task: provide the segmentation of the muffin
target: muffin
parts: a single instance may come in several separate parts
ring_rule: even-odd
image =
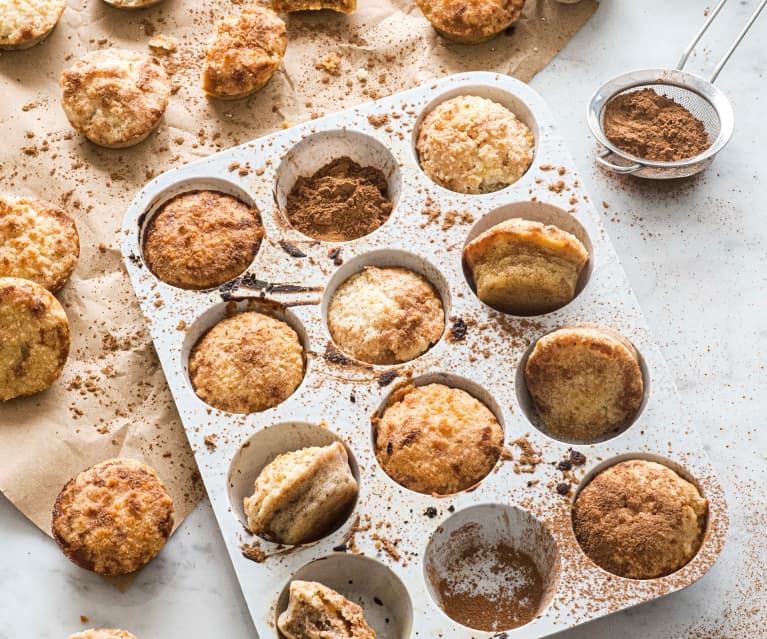
[[[46,389],[59,378],[68,357],[70,342],[69,326],[66,313],[56,298],[40,285],[25,279],[2,277],[0,281],[0,401],[33,394]]]
[[[536,410],[548,434],[558,439],[575,442],[588,442],[597,441],[618,432],[637,415],[643,398],[643,378],[636,350],[626,338],[609,328],[597,325],[573,325],[547,334],[538,340],[526,364],[524,372],[526,384]]]
[[[134,635],[124,630],[112,629],[90,629],[72,635],[67,639],[137,639]]]
[[[80,249],[78,232],[73,219],[65,212],[54,204],[41,200],[21,198],[0,195],[0,277],[13,277],[31,280],[52,292],[59,290],[66,282],[74,270],[78,260]]]
[[[163,205],[151,219],[144,235],[143,249],[148,268],[162,281],[181,288],[198,290],[219,286],[243,273],[253,261],[264,233],[258,210],[229,195],[213,191],[192,191],[175,197]]]
[[[514,218],[493,226],[466,245],[463,254],[464,263],[471,274],[480,300],[499,311],[517,315],[533,315],[551,312],[569,303],[574,297],[578,279],[589,258],[588,251],[575,236],[556,227],[518,218]]]
[[[361,607],[347,599],[337,592],[320,583],[295,580],[291,582],[289,603],[287,609],[279,615],[277,623],[279,629],[287,639],[376,639],[376,634],[366,621]]]
[[[420,9],[438,33],[448,39],[463,44],[477,44],[489,40],[507,28],[520,17],[526,0],[416,0]]]
[[[107,3],[117,8],[128,9],[142,9],[150,7],[160,3],[163,0],[103,0]]]
[[[40,42],[51,33],[57,24],[67,5],[67,0],[3,0],[0,4],[0,49],[16,50],[29,48]]]
[[[695,486],[664,465],[644,460],[628,460],[610,467],[600,473],[580,491],[573,508],[573,526],[579,544],[592,561],[609,572],[631,579],[649,579],[661,577],[677,571],[692,559],[700,547],[705,531],[708,505]]]
[[[110,48],[89,53],[63,72],[60,79],[63,109],[73,128],[94,143],[109,148],[120,148],[132,146],[144,140],[157,126],[168,104],[171,93],[171,83],[162,65],[155,59],[141,52]]]
[[[333,340],[342,351],[359,360],[378,365],[396,364],[414,359],[425,352],[440,339],[444,330],[444,312],[440,296],[423,276],[403,268],[381,268],[370,266],[350,277],[337,288],[328,307],[328,325]]]
[[[58,495],[53,509],[52,530],[54,538],[67,558],[82,568],[104,575],[116,575],[132,573],[147,564],[164,546],[171,533],[174,521],[173,502],[153,468],[131,459],[110,459],[84,470],[66,484]]]
[[[263,468],[255,482],[254,494],[244,499],[244,509],[248,519],[248,527],[254,533],[270,541],[283,544],[294,545],[310,542],[320,538],[329,532],[345,513],[349,512],[357,497],[358,487],[350,468],[346,449],[339,441],[324,447],[310,447],[281,454]]]
[[[374,418],[376,456],[384,471],[394,480],[409,489],[421,493],[443,495],[455,493],[474,486],[492,470],[500,456],[503,443],[503,430],[493,414],[484,404],[463,390],[436,383],[418,387],[410,386],[395,392],[380,418]]]
[[[287,323],[257,312],[242,312],[219,322],[200,339],[192,350],[189,360],[189,376],[196,394],[204,401],[215,408],[234,413],[247,413],[260,412],[276,406],[289,397],[302,382],[304,371],[303,349],[297,334]]]
[[[208,47],[202,75],[202,87],[209,96],[225,99],[241,99],[262,88],[279,68],[287,48],[287,36],[286,25],[276,13],[267,7],[252,5],[243,8],[239,16],[229,16],[217,23],[213,40]]]
[[[289,12],[323,10],[329,10],[349,14],[355,12],[357,5],[357,0],[271,0],[272,9],[279,12]]]
[[[492,192],[505,188],[520,179],[532,163],[534,147],[534,139],[530,129],[505,107],[491,100],[471,95],[465,95],[444,101],[427,114],[420,127],[416,144],[421,167],[426,175],[436,183],[450,190],[466,194],[480,194]]]

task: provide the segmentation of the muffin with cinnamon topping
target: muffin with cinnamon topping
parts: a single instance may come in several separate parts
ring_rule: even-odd
[[[477,44],[489,40],[507,28],[520,17],[526,0],[417,0],[417,4],[437,32],[449,40],[464,44]]]
[[[58,23],[67,5],[67,0],[3,0],[0,4],[0,49],[13,50],[27,49],[39,43],[49,35]]]

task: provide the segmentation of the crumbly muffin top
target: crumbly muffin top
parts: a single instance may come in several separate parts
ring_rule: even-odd
[[[205,334],[194,347],[189,359],[189,375],[196,394],[205,402],[218,409],[235,413],[259,412],[274,407],[289,397],[302,381],[304,372],[303,348],[295,331],[285,322],[257,312],[242,312],[221,321]]]
[[[519,180],[529,167],[533,159],[534,139],[529,128],[517,119],[511,111],[497,102],[476,96],[466,95],[444,101],[428,113],[420,127],[416,146],[421,166],[426,175],[439,185],[454,191],[467,194],[479,194],[497,191]]]
[[[584,324],[565,327],[542,337],[536,344],[525,367],[525,381],[536,409],[547,430],[551,435],[571,441],[593,441],[617,431],[634,418],[641,405],[644,389],[643,377],[636,350],[626,338],[608,327]]]
[[[289,639],[376,639],[376,634],[366,621],[361,607],[347,599],[337,592],[320,583],[296,580],[291,582],[288,608],[278,617],[278,628]]]
[[[59,207],[46,201],[0,195],[0,277],[16,277],[32,280],[52,292],[59,290],[65,283],[75,268],[80,252],[78,232],[73,219]]]
[[[203,73],[203,89],[213,97],[232,98],[243,97],[264,86],[278,68],[285,54],[287,46],[287,34],[285,22],[272,10],[259,5],[245,6],[239,16],[229,16],[217,23],[214,37],[207,51]]]
[[[480,42],[493,36],[510,26],[521,14],[526,0],[453,0],[417,0],[417,4],[427,18],[437,30],[454,39],[467,42]]]
[[[55,27],[67,5],[67,0],[0,0],[0,48],[24,48],[35,43]]]
[[[412,386],[396,391],[381,417],[375,419],[375,442],[377,459],[387,474],[405,487],[418,492],[430,494],[449,494],[464,490],[476,484],[492,470],[500,456],[503,440],[503,429],[487,406],[463,390],[436,383],[417,387]]]
[[[90,629],[73,634],[67,639],[137,639],[134,635],[127,631],[115,629]]]
[[[701,544],[705,529],[707,512],[707,500],[701,496],[697,488],[666,466],[646,460],[629,460],[610,467],[597,475],[579,494],[573,507],[573,523],[576,536],[585,553],[602,568],[620,576],[635,579],[657,578],[674,572],[689,562],[696,554]]]
[[[40,285],[28,280],[17,278],[0,278],[0,378],[0,401],[9,400],[19,396],[30,395],[48,388],[60,375],[68,357],[70,342],[69,326],[66,313],[56,298]]]
[[[334,341],[342,351],[360,360],[374,364],[393,364],[408,361],[424,353],[441,338],[444,328],[444,312],[440,296],[423,276],[406,269],[395,267],[381,268],[370,266],[350,277],[337,288],[328,307],[328,326]]]
[[[271,0],[271,5],[274,10],[280,12],[291,12],[321,10],[330,10],[342,13],[353,13],[357,7],[357,0]]]
[[[63,72],[60,81],[62,92],[62,105],[67,117],[74,128],[96,144],[115,148],[133,145],[141,141],[155,128],[167,107],[171,92],[170,81],[162,65],[156,59],[137,51],[110,48],[89,53]]]
[[[131,459],[111,459],[93,466],[83,471],[65,485],[56,500],[53,511],[52,530],[54,538],[68,558],[80,567],[104,575],[115,575],[131,573],[144,566],[161,550],[171,533],[174,521],[172,500],[153,468]]]
[[[177,196],[162,206],[149,222],[144,238],[144,254],[150,270],[167,284],[187,289],[203,289],[221,285],[244,272],[253,261],[263,236],[263,228],[258,210],[231,196],[213,191],[194,191]]]

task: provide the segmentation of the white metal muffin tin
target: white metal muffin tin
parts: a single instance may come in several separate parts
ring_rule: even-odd
[[[125,216],[122,244],[126,264],[189,439],[260,639],[277,636],[275,615],[285,607],[290,578],[318,580],[361,603],[381,639],[416,637],[542,637],[683,588],[700,578],[713,564],[724,542],[728,519],[722,492],[699,439],[684,413],[667,367],[652,340],[633,293],[594,206],[579,183],[576,170],[543,100],[529,86],[506,76],[482,72],[457,75],[338,114],[290,128],[168,172],[152,180],[135,199]],[[637,420],[621,435],[600,443],[573,446],[588,458],[585,465],[573,471],[582,484],[598,470],[627,456],[661,460],[695,480],[710,504],[708,528],[701,552],[673,576],[644,581],[622,579],[601,570],[583,554],[571,530],[571,506],[578,485],[565,497],[554,489],[564,476],[555,466],[572,446],[547,437],[531,423],[529,401],[519,369],[532,343],[544,333],[574,322],[603,322],[627,336],[642,355],[647,399]],[[476,488],[444,498],[413,493],[388,478],[373,454],[371,416],[382,406],[393,387],[410,376],[417,383],[434,380],[464,388],[487,403],[504,425],[505,441],[515,460],[504,458]],[[367,264],[405,266],[426,275],[442,295],[447,317],[445,337],[426,354],[406,364],[390,367],[331,361],[332,345],[325,318],[328,295],[347,277]],[[202,188],[223,190],[259,207],[267,235],[245,279],[227,287],[200,292],[176,289],[157,280],[142,261],[141,239],[144,225],[161,204],[179,193]],[[582,237],[592,256],[575,301],[556,312],[532,318],[507,317],[480,303],[462,271],[461,254],[467,239],[512,215],[553,223]],[[277,408],[250,415],[227,414],[207,406],[193,392],[187,374],[188,352],[204,332],[233,308],[264,310],[288,321],[298,332],[307,350],[306,378],[294,394]],[[360,479],[360,495],[353,514],[338,530],[316,543],[292,549],[261,541],[267,559],[260,564],[243,556],[240,547],[258,539],[245,530],[242,498],[250,493],[259,470],[277,454],[305,446],[329,443],[337,436],[349,447]],[[483,539],[505,534],[537,557],[549,583],[548,603],[535,621],[504,634],[471,630],[452,621],[435,603],[424,566],[426,560],[437,573],[451,568],[439,564],[449,531],[467,520],[481,524]],[[414,139],[423,115],[441,101],[463,93],[491,98],[511,108],[536,136],[535,158],[529,171],[515,185],[488,195],[461,195],[436,186],[419,169]],[[316,242],[291,229],[280,209],[297,175],[308,175],[342,154],[382,169],[389,179],[395,212],[379,230],[358,240],[344,243]],[[515,472],[520,450],[510,443],[525,435],[543,459],[532,473]],[[442,226],[448,211],[468,212],[475,222]],[[467,324],[464,340],[452,340],[450,327],[458,317]],[[429,224],[425,212],[441,210],[438,220]],[[340,267],[330,250],[340,248]],[[386,551],[386,541],[396,544],[394,554]],[[349,540],[355,521],[361,529]]]

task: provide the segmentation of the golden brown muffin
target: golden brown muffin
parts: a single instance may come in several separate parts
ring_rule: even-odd
[[[213,191],[195,191],[176,196],[160,208],[150,221],[145,232],[143,248],[148,267],[162,281],[181,288],[198,290],[219,286],[243,273],[254,259],[263,236],[263,228],[258,210],[229,195]]]
[[[287,47],[287,33],[285,24],[275,12],[263,6],[251,5],[243,8],[239,16],[229,16],[217,23],[214,38],[207,50],[202,79],[203,90],[210,96],[225,99],[238,99],[248,96],[264,86],[280,66]]]
[[[477,44],[489,40],[507,28],[520,17],[526,0],[416,0],[419,7],[437,32],[448,39],[462,44]]]
[[[111,48],[91,52],[62,73],[60,81],[63,109],[72,126],[92,142],[108,148],[121,148],[135,145],[144,140],[157,126],[168,104],[171,93],[171,83],[162,65],[155,59],[141,52]]]
[[[189,360],[189,376],[196,394],[204,401],[215,408],[234,413],[248,413],[264,411],[279,404],[290,396],[301,383],[304,373],[303,349],[297,334],[287,323],[257,312],[242,312],[219,322],[201,338],[192,350]]]
[[[629,460],[610,467],[600,473],[580,491],[573,508],[573,525],[577,539],[585,553],[603,569],[620,576],[635,579],[649,579],[664,576],[677,571],[691,560],[700,548],[705,530],[708,505],[695,486],[664,465],[644,460]]]
[[[425,352],[440,339],[444,330],[444,312],[440,297],[433,287],[423,276],[403,268],[380,268],[369,266],[350,277],[337,288],[328,306],[328,326],[333,339],[341,350],[357,359],[374,364],[395,364],[411,360]]]
[[[272,9],[279,12],[293,12],[302,11],[329,10],[349,14],[355,12],[357,5],[357,0],[271,0]]]
[[[134,635],[124,630],[112,629],[91,629],[76,633],[70,636],[69,639],[137,639]]]
[[[427,114],[420,127],[416,144],[421,167],[426,175],[439,185],[456,192],[468,194],[479,194],[493,192],[506,187],[520,179],[528,169],[533,159],[534,139],[530,129],[516,118],[510,110],[494,101],[476,96],[466,95],[444,101]]]
[[[104,0],[106,3],[118,8],[131,10],[148,8],[158,4],[163,0]]]
[[[481,402],[463,390],[436,383],[418,387],[411,386],[395,392],[380,418],[374,418],[376,456],[384,471],[397,482],[409,489],[426,494],[451,494],[467,489],[481,481],[493,468],[499,458],[503,442],[503,429],[491,411]]]
[[[0,401],[10,400],[16,397],[30,395],[46,389],[59,378],[68,356],[70,341],[69,327],[66,313],[56,298],[41,286],[28,280],[17,278],[0,278]]]
[[[376,639],[376,633],[365,620],[362,608],[321,583],[295,580],[290,583],[290,597],[287,609],[279,616],[277,624],[283,635],[289,639]]]
[[[67,4],[67,0],[0,0],[0,49],[17,50],[29,48],[39,43],[53,31],[65,9]]]
[[[248,519],[248,526],[252,532],[270,541],[291,545],[307,543],[320,538],[327,534],[351,508],[357,498],[358,486],[350,468],[346,449],[339,441],[324,447],[309,447],[279,455],[262,470],[255,482],[254,494],[244,499],[244,509]]]
[[[514,218],[493,226],[466,245],[463,253],[464,263],[472,275],[478,297],[489,306],[505,313],[521,315],[531,315],[551,312],[572,301],[580,274],[589,259],[589,253],[577,237],[556,227],[518,218]]]
[[[573,325],[550,333],[538,340],[525,366],[525,382],[538,414],[550,435],[569,441],[595,441],[618,431],[636,416],[643,398],[643,379],[637,352],[630,342],[612,329],[596,325]]]
[[[117,575],[131,573],[141,568],[158,554],[171,534],[174,520],[172,500],[153,468],[131,459],[111,459],[95,465],[83,471],[65,485],[57,497],[53,510],[52,535],[67,558],[82,568],[104,575]]]
[[[54,204],[41,200],[21,198],[0,195],[0,277],[14,277],[32,280],[52,292],[56,292],[66,283],[78,261],[80,249],[78,232],[73,219],[65,212]]]

